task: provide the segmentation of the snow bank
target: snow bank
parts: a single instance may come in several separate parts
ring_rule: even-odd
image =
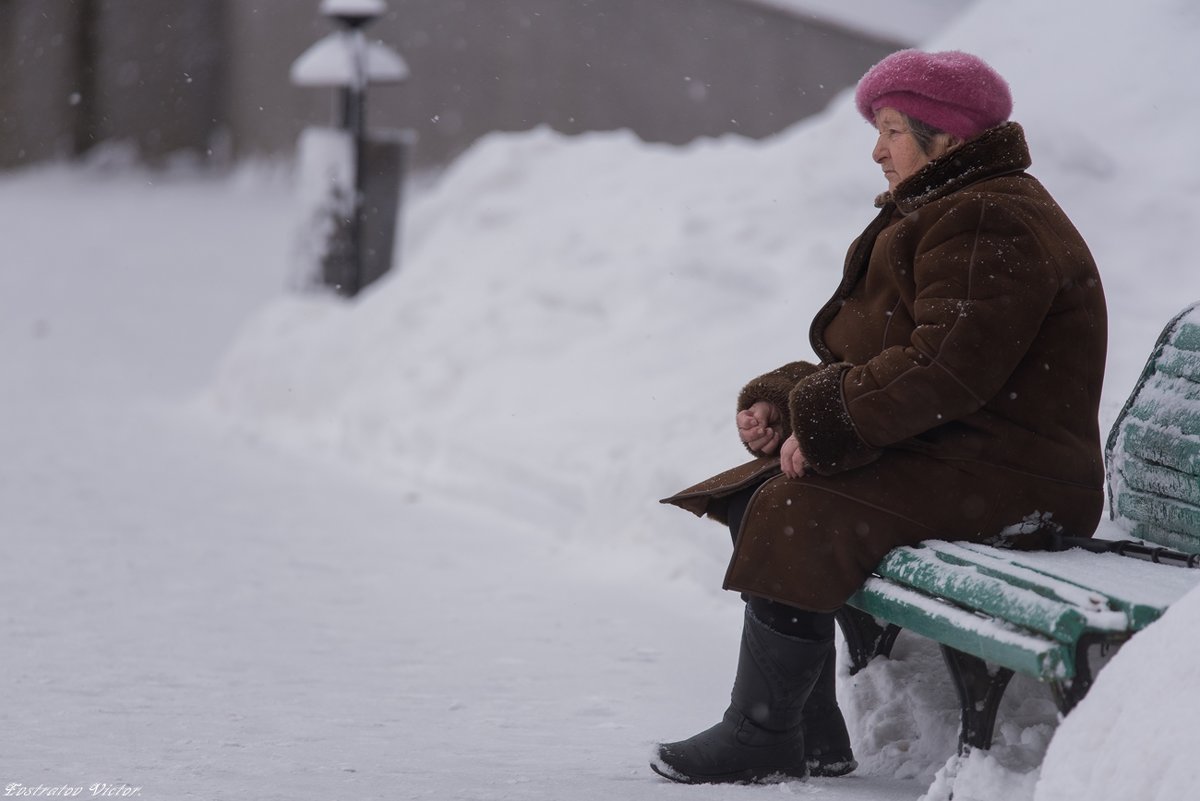
[[[655,505],[654,500],[744,456],[732,433],[733,397],[745,379],[788,360],[809,357],[807,322],[836,286],[845,247],[873,215],[871,200],[884,183],[869,155],[874,137],[844,94],[826,113],[762,143],[727,137],[682,148],[647,145],[622,133],[565,138],[547,131],[488,137],[463,156],[407,216],[403,268],[350,305],[320,296],[292,296],[263,311],[228,355],[202,403],[232,424],[290,446],[332,454],[404,486],[436,486],[538,529],[627,549],[629,560],[658,559],[664,576],[688,576],[717,585],[728,546],[723,531]],[[1118,3],[980,2],[929,46],[977,51],[1008,77],[1034,155],[1034,171],[1065,206],[1093,248],[1107,285],[1111,319],[1110,366],[1103,411],[1106,425],[1116,415],[1163,323],[1200,292],[1189,236],[1200,224],[1192,164],[1194,42],[1200,34],[1200,9],[1178,0]],[[1012,693],[1016,707],[993,752],[943,764],[953,744],[953,710],[899,694],[925,677],[894,661],[848,685],[857,741],[865,770],[927,777],[932,800],[953,783],[956,799],[1029,798],[1054,718],[1036,691]],[[1144,790],[1194,764],[1168,741],[1179,732],[1139,723],[1116,736],[1155,758],[1127,769]],[[1074,723],[1047,757],[1045,787],[1063,788],[1076,777],[1078,793],[1039,790],[1039,798],[1085,797],[1081,754],[1121,740],[1074,748]],[[1075,715],[1086,721],[1126,709],[1101,684]],[[1190,685],[1158,683],[1150,710],[1186,696]],[[1147,633],[1121,654],[1131,664],[1156,641]],[[1196,623],[1199,600],[1174,615]]]
[[[264,311],[225,360],[208,399],[214,407],[280,440],[330,451],[371,469],[389,470],[407,481],[471,487],[472,497],[492,504],[496,511],[587,537],[662,537],[664,525],[694,541],[693,523],[656,507],[654,499],[745,456],[728,434],[732,397],[743,378],[795,357],[812,313],[828,293],[857,217],[837,210],[873,193],[876,181],[870,162],[851,172],[850,189],[842,170],[795,147],[756,148],[733,138],[682,149],[647,146],[624,134],[565,139],[545,130],[519,136],[492,136],[464,156],[410,215],[402,270],[350,305],[312,296],[287,299]],[[866,126],[845,109],[807,137],[826,152]],[[823,206],[796,197],[796,185],[832,202]],[[766,330],[794,331],[794,336],[765,338]]]
[[[1196,647],[1195,630],[1200,617],[1200,592],[1192,592],[1170,609],[1165,616],[1118,652],[1101,673],[1085,701],[1064,720],[1049,747],[1034,798],[1038,801],[1084,798],[1094,801],[1169,801],[1194,797],[1200,784],[1200,763],[1194,757],[1200,750],[1199,708],[1194,699],[1194,689],[1200,682],[1200,648]]]

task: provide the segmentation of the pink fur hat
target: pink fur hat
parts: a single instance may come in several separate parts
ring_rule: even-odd
[[[875,112],[884,107],[890,107],[929,125],[963,139],[968,139],[1008,119],[1012,109],[1012,100],[1007,82],[994,70],[978,57],[960,51],[928,52],[911,49],[894,52],[873,66],[858,83],[855,102],[861,114],[874,125]]]

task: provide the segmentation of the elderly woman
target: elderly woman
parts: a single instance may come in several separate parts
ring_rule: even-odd
[[[740,438],[757,458],[664,501],[729,524],[736,543],[724,585],[747,600],[739,661],[730,704],[719,724],[688,739],[658,746],[652,769],[671,780],[692,783],[762,781],[850,772],[856,766],[834,690],[834,614],[891,548],[933,538],[1038,546],[1058,532],[1090,536],[1101,514],[1103,472],[1098,413],[1106,350],[1106,306],[1096,266],[1080,234],[1043,186],[1025,171],[1031,163],[1022,128],[1008,119],[1012,105],[1007,83],[982,60],[961,52],[928,53],[911,50],[893,53],[869,70],[856,88],[857,109],[879,131],[872,158],[881,166],[889,189],[875,201],[880,213],[849,249],[840,285],[812,322],[809,339],[820,363],[792,362],[750,381],[739,394],[736,422]]]

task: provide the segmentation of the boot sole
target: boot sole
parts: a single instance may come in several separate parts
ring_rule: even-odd
[[[807,775],[794,775],[779,771],[772,771],[766,772],[749,769],[732,773],[698,777],[680,773],[669,767],[652,761],[649,766],[653,772],[666,779],[677,783],[694,785],[703,784],[770,784],[788,781],[796,781],[805,779]]]

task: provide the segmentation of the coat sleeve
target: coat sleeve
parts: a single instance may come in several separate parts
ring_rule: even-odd
[[[772,403],[780,410],[782,418],[783,438],[787,438],[792,432],[790,416],[788,411],[790,394],[802,378],[818,370],[817,365],[804,361],[797,361],[785,365],[753,379],[740,391],[737,402],[737,411],[743,411],[759,401],[766,401]],[[752,451],[757,456],[762,454]]]
[[[867,464],[877,458],[881,449],[977,411],[999,392],[1029,350],[1059,289],[1058,269],[1048,250],[1017,208],[1000,205],[984,196],[973,196],[951,208],[929,229],[907,259],[889,258],[895,270],[913,269],[915,328],[908,344],[887,348],[862,365],[831,364],[802,379],[790,394],[791,425],[811,466],[819,473],[830,474]]]

